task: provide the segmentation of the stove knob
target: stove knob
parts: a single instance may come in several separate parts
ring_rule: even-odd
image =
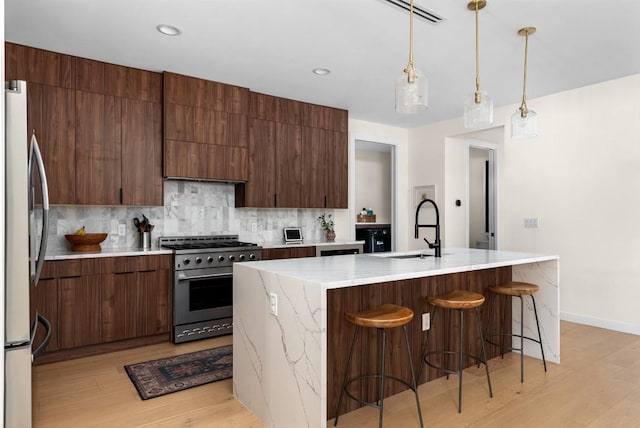
[[[207,258],[207,262],[210,263],[212,263],[214,259],[212,259],[214,258],[210,256]]]
[[[220,255],[219,257],[218,255],[218,260],[219,262],[223,262],[225,260],[224,256]]]
[[[190,259],[186,258],[183,261],[183,263],[185,266],[190,264]]]
[[[235,256],[233,255],[229,255],[228,258],[229,261],[233,261],[235,260]]]
[[[195,260],[196,265],[197,264],[200,264],[202,261],[203,260],[199,257],[198,256]]]
[[[244,254],[240,254],[239,257],[239,261],[244,261],[246,257],[245,256]]]
[[[252,253],[249,256],[249,260],[256,260],[256,255]]]

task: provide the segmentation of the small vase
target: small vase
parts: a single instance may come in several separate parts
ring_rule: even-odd
[[[328,230],[326,233],[326,237],[327,241],[331,242],[335,240],[336,235],[335,231],[331,230]]]

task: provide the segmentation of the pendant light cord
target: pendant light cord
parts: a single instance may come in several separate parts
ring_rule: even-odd
[[[475,103],[478,104],[481,102],[480,86],[479,75],[479,36],[478,25],[479,27],[478,20],[478,1],[476,0],[475,3],[475,31],[476,47],[475,45],[476,53],[476,84],[475,99]]]
[[[528,112],[526,104],[526,90],[527,70],[528,44],[529,30],[525,30],[525,49],[524,66],[523,89],[522,102],[520,108],[521,113],[521,117],[526,117]]]
[[[413,0],[410,0],[410,12],[409,19],[410,23],[409,28],[410,42],[409,61],[407,67],[405,71],[407,74],[407,79],[408,83],[414,83],[415,79],[414,59],[413,54],[413,12],[414,8],[413,4]]]

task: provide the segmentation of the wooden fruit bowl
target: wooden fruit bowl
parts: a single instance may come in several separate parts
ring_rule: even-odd
[[[66,234],[65,237],[71,244],[71,251],[76,252],[101,252],[101,247],[99,244],[105,240],[108,235],[107,233],[88,233],[83,235],[77,234]]]

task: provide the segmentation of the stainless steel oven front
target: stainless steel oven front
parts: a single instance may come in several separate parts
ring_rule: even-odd
[[[233,297],[232,293],[233,283],[232,266],[215,268],[195,269],[175,271],[174,292],[174,342],[179,343],[194,340],[201,338],[228,334],[232,333],[232,307]]]

